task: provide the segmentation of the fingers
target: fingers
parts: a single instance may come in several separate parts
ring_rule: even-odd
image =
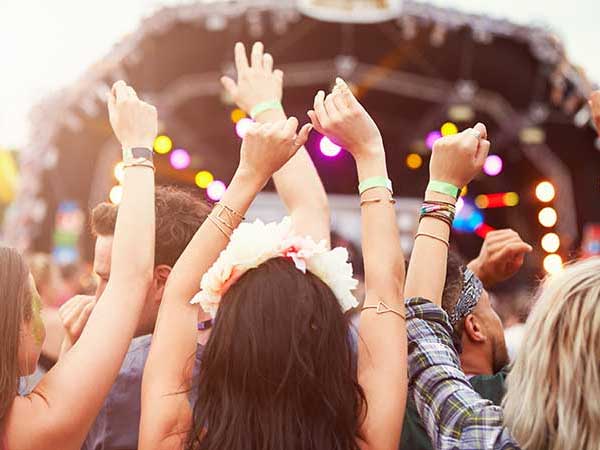
[[[283,82],[284,72],[278,69],[273,72],[273,73],[276,78],[282,83]]]
[[[479,122],[472,128],[476,131],[480,133],[480,138],[483,140],[487,140],[487,131],[486,127],[483,123]]]
[[[329,94],[324,101],[324,105],[328,115],[330,119],[334,121],[334,122],[338,122],[342,120],[342,116],[340,112],[336,106],[334,100],[334,94]]]
[[[305,145],[307,141],[311,131],[313,127],[313,125],[309,123],[310,124],[305,124],[301,129],[297,136],[294,144],[297,149],[298,149]]]
[[[238,73],[238,77],[242,70],[248,69],[249,67],[246,51],[244,44],[240,42],[235,44],[234,53],[236,66]]]
[[[310,119],[313,126],[316,130],[322,134],[324,134],[324,130],[314,110],[309,110],[307,113]]]
[[[223,86],[228,93],[233,97],[235,97],[235,94],[237,90],[237,85],[235,81],[229,77],[225,76],[222,76],[220,80]]]
[[[341,98],[348,108],[359,105],[358,101],[347,84],[342,78],[338,77],[336,80],[336,86],[340,92]]]
[[[131,86],[127,86],[127,93],[130,98],[138,99],[137,93],[136,92]]]
[[[274,62],[272,55],[266,52],[263,56],[262,65],[263,69],[268,72],[272,72],[273,68]]]
[[[292,137],[296,135],[296,132],[299,124],[298,120],[294,117],[290,117],[283,125],[283,135],[287,137],[287,136]]]
[[[350,113],[350,106],[345,99],[341,89],[338,84],[334,88],[332,97],[335,108],[339,111],[342,116],[344,116]]]
[[[94,308],[95,304],[91,302],[85,304],[79,315],[76,319],[72,327],[72,334],[79,338]]]
[[[255,42],[252,49],[251,54],[251,63],[253,69],[263,69],[263,55],[264,47],[262,42]]]
[[[324,103],[325,95],[324,91],[320,90],[316,95],[314,101],[314,110],[319,121],[322,126],[327,127],[330,122]]]
[[[118,80],[113,86],[112,91],[116,99],[116,104],[122,103],[124,101],[129,97],[129,93],[127,89],[128,86],[126,84],[123,80]]]

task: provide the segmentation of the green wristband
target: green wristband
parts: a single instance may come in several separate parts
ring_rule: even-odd
[[[368,178],[360,182],[358,189],[359,189],[359,194],[361,195],[368,190],[375,188],[382,187],[388,189],[393,195],[392,183],[390,179],[382,176],[376,176],[374,177]]]
[[[250,116],[254,119],[259,115],[264,112],[271,110],[283,110],[283,104],[279,101],[270,101],[268,102],[264,102],[260,103],[253,107],[250,112]]]
[[[454,198],[458,198],[461,189],[449,183],[435,180],[431,180],[428,185],[426,190],[431,192],[435,192],[447,195]]]

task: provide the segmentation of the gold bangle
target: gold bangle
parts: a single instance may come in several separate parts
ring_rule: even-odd
[[[216,220],[210,215],[207,217],[219,230],[229,241],[231,237],[231,235],[230,234],[226,232]]]
[[[242,214],[230,207],[222,203],[217,203],[217,205],[223,208],[235,216],[236,216],[243,221],[245,218]]]
[[[420,232],[422,233],[418,233],[415,235],[415,239],[416,239],[421,236],[429,237],[430,238],[438,241],[441,242],[446,245],[446,246],[449,250],[449,242],[439,237],[432,234],[426,233],[424,233]]]
[[[436,219],[443,222],[449,226],[450,228],[452,225],[453,220],[448,216],[440,212],[435,212],[433,213],[426,213],[421,215],[419,219],[419,224],[424,218],[428,217],[431,218]]]
[[[381,314],[390,313],[396,314],[404,320],[406,320],[406,319],[405,315],[398,311],[397,311],[386,304],[382,301],[380,301],[376,307],[375,305],[369,306],[365,306],[361,309],[361,313],[362,312],[366,310],[375,310],[376,314],[381,315]]]
[[[379,198],[362,200],[361,199],[360,206],[366,205],[364,204],[378,203],[387,201],[392,204],[396,204],[396,200],[391,197],[388,199]]]
[[[220,203],[216,203],[210,215],[212,217],[232,231],[237,227],[237,223],[239,219],[244,220],[243,216],[239,213],[228,207]]]

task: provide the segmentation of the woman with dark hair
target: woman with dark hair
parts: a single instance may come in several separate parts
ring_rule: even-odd
[[[21,256],[14,249],[0,248],[0,446],[1,450],[72,450],[79,449],[117,374],[135,330],[144,302],[148,284],[152,278],[154,239],[154,173],[151,159],[153,142],[157,132],[157,114],[155,108],[139,100],[134,90],[121,81],[115,84],[109,96],[109,113],[111,124],[124,150],[125,174],[123,185],[123,198],[119,210],[115,235],[111,277],[107,287],[97,304],[78,342],[42,379],[30,395],[23,397],[17,395],[18,377],[30,374],[35,370],[46,333],[41,318],[41,301],[30,273]]]
[[[325,241],[317,243],[301,224],[285,219],[281,224],[240,224],[248,205],[274,172],[286,161],[282,158],[293,141],[272,137],[273,124],[250,132],[242,146],[240,167],[221,202],[200,229],[174,268],[167,285],[143,381],[140,449],[314,450],[397,449],[406,397],[406,339],[402,292],[404,268],[383,145],[378,128],[341,79],[328,97],[321,90],[315,98],[315,109],[309,113],[315,127],[354,154],[361,183],[362,227],[366,282],[366,298],[361,319],[358,367],[353,362],[349,326],[343,312],[357,303],[350,291],[356,287],[345,248],[330,249]],[[197,310],[190,301],[201,278],[201,290],[191,302],[201,304],[202,310],[216,318],[203,354],[196,404],[193,412],[187,399],[191,383],[191,356],[195,352]],[[241,45],[236,46],[239,84],[273,75],[271,57],[263,54],[261,44],[253,47],[250,64]],[[258,116],[263,106],[273,107],[273,98],[258,98],[259,105],[249,105]],[[253,153],[261,155],[260,163],[249,170],[243,166]]]

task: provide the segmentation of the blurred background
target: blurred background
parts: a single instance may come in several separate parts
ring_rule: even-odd
[[[140,0],[66,1],[4,0],[0,5],[0,51],[2,71],[0,89],[0,211],[3,242],[30,253],[42,252],[61,268],[64,279],[88,284],[86,267],[92,257],[93,242],[88,225],[89,210],[101,201],[120,201],[120,149],[110,130],[104,101],[110,84],[123,78],[159,108],[160,134],[156,142],[158,183],[185,186],[206,199],[218,200],[236,167],[241,136],[250,121],[225,95],[218,80],[222,74],[233,74],[233,45],[238,39],[248,44],[261,39],[286,76],[284,102],[287,112],[304,119],[317,89],[328,89],[337,75],[345,77],[382,129],[388,153],[388,164],[398,197],[398,217],[404,249],[410,251],[432,146],[436,139],[482,121],[487,123],[493,146],[483,174],[464,190],[452,240],[467,258],[476,256],[487,231],[511,227],[536,248],[515,283],[526,286],[571,258],[600,253],[600,143],[591,122],[586,99],[600,78],[599,33],[600,3],[596,0],[561,1],[529,0],[303,0],[173,1]],[[307,146],[331,196],[334,228],[342,240],[358,243],[359,217],[355,169],[348,154],[314,131]],[[265,219],[279,218],[284,212],[275,195],[266,191],[255,203],[252,213]]]

